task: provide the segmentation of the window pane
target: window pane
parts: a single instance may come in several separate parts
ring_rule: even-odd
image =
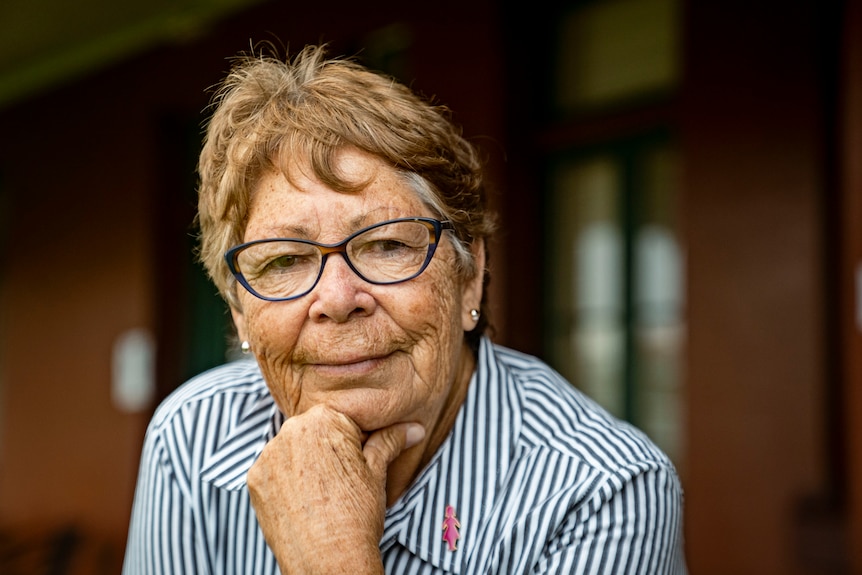
[[[684,309],[684,255],[679,237],[677,158],[674,145],[664,138],[653,138],[608,148],[608,152],[561,162],[552,172],[547,216],[549,221],[548,254],[547,352],[550,363],[574,384],[615,415],[639,425],[681,467],[684,463],[684,409],[682,375],[685,330]]]
[[[684,435],[681,372],[684,336],[684,256],[680,245],[677,215],[677,163],[675,154],[669,146],[663,145],[645,149],[636,160],[641,201],[638,226],[634,239],[635,261],[634,295],[635,365],[637,384],[634,388],[637,424],[679,464],[683,453],[682,439]]]
[[[554,327],[550,339],[551,361],[567,378],[613,413],[625,417],[624,371],[623,276],[623,237],[619,217],[622,172],[619,165],[610,157],[596,157],[560,167],[554,178],[550,215],[552,219],[552,259],[548,283],[551,294],[549,313]]]

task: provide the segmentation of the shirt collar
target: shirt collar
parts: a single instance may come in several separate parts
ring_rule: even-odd
[[[518,389],[508,372],[496,359],[493,345],[484,337],[480,344],[476,371],[471,380],[466,399],[459,412],[452,430],[430,463],[408,490],[388,512],[382,543],[384,550],[397,543],[415,555],[439,568],[452,573],[464,573],[475,545],[479,542],[482,527],[491,513],[501,484],[507,474],[521,426]],[[451,506],[460,525],[456,551],[450,551],[447,542],[443,540],[447,506]]]

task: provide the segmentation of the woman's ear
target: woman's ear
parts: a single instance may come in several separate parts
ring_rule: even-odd
[[[235,307],[231,306],[230,309],[233,321],[237,332],[238,338],[240,342],[248,340],[245,318],[243,312]]]
[[[473,277],[467,281],[462,294],[462,326],[465,332],[473,330],[476,326],[478,318],[474,312],[481,312],[485,271],[485,248],[483,239],[477,239],[472,243],[471,248],[475,264],[474,267],[475,272]]]

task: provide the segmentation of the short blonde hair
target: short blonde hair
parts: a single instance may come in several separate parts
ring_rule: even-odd
[[[230,305],[239,309],[235,282],[224,260],[224,252],[243,241],[252,190],[265,170],[276,168],[286,173],[289,167],[305,162],[320,181],[333,189],[346,192],[356,191],[357,183],[343,180],[334,168],[334,158],[338,151],[350,146],[376,156],[397,170],[430,208],[454,224],[459,256],[459,273],[471,278],[476,271],[469,245],[475,240],[488,238],[493,229],[493,219],[487,211],[485,187],[476,150],[450,120],[447,108],[432,105],[398,82],[347,59],[326,59],[323,46],[308,46],[289,61],[265,55],[248,55],[238,58],[213,98],[214,112],[209,121],[199,163],[200,186],[199,193],[200,258],[220,292]],[[480,324],[475,331],[481,334],[487,324],[487,309],[483,309]]]

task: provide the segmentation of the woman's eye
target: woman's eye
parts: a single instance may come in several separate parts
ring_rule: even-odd
[[[386,240],[380,240],[374,243],[373,247],[378,251],[384,252],[388,252],[401,250],[410,248],[402,241],[394,239],[388,239]]]
[[[363,244],[355,253],[356,256],[370,258],[383,258],[390,259],[395,258],[412,257],[412,254],[416,251],[416,247],[403,240],[390,238],[370,241]]]
[[[263,273],[280,273],[288,271],[295,271],[302,269],[303,265],[308,263],[309,258],[296,255],[282,255],[269,260],[263,267]]]
[[[270,266],[277,267],[290,267],[296,264],[297,260],[297,257],[292,255],[285,255],[277,258],[273,260],[270,264]]]

